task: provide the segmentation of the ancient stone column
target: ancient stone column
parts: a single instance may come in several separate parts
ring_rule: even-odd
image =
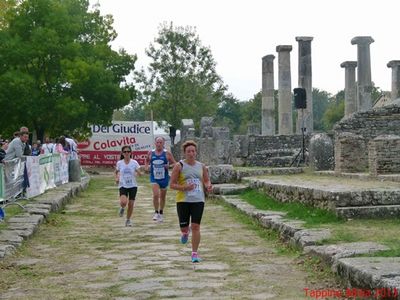
[[[368,110],[372,108],[372,102],[371,95],[372,89],[371,72],[370,49],[370,44],[375,41],[369,36],[358,36],[351,39],[351,44],[357,44],[357,107],[358,111],[363,111]]]
[[[357,111],[357,91],[355,75],[355,69],[357,66],[357,62],[355,61],[344,61],[340,66],[345,69],[345,116],[347,116]]]
[[[398,98],[400,98],[400,60],[391,60],[387,65],[387,67],[392,68],[392,82],[391,99],[392,101]]]
[[[279,135],[290,135],[293,133],[292,124],[292,100],[291,81],[290,58],[290,52],[292,49],[292,45],[280,45],[275,48],[278,53],[278,59],[279,71],[278,82],[279,90],[278,94],[279,102],[279,109],[278,107],[279,115],[279,127],[278,131]]]
[[[312,87],[312,74],[311,51],[311,42],[314,37],[300,36],[295,38],[298,43],[299,48],[298,73],[298,87],[304,88],[306,91],[306,109],[303,110],[303,113],[298,113],[296,125],[296,132],[301,134],[302,120],[303,117],[304,121],[304,128],[306,129],[306,133],[313,133],[313,110]]]
[[[274,55],[267,55],[262,58],[262,110],[261,135],[266,136],[271,136],[275,134],[275,120],[274,97],[274,68],[273,61],[275,57]]]

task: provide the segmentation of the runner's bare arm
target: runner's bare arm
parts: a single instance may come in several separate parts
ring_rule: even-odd
[[[145,161],[144,171],[145,170],[147,172],[149,172],[149,165],[151,157],[151,152],[150,150],[147,154]]]
[[[142,176],[143,175],[142,168],[140,167],[138,167],[135,171],[138,176]]]
[[[212,190],[212,186],[209,175],[207,167],[203,164],[203,182],[207,192],[211,192]]]
[[[169,151],[167,151],[167,158],[169,163],[171,167],[174,167],[176,163],[176,162],[171,152]]]
[[[117,169],[116,168],[114,173],[115,177],[115,181],[118,185],[119,181],[119,170]]]

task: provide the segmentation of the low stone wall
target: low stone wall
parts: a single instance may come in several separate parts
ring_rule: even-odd
[[[267,175],[269,174],[274,175],[285,175],[298,174],[303,172],[303,168],[289,168],[251,169],[235,169],[232,165],[223,164],[219,165],[214,165],[208,166],[209,175],[212,184],[233,183],[240,181],[244,177],[256,176]]]
[[[351,133],[346,132],[338,134],[335,141],[335,172],[339,173],[344,172],[356,173],[357,172],[366,172],[368,165],[368,156],[366,144],[365,140],[362,136]]]
[[[369,146],[369,170],[370,174],[376,176],[379,174],[393,174],[400,173],[400,136],[394,135],[382,135],[370,141]]]
[[[399,205],[400,201],[399,196],[400,188],[384,190],[378,188],[374,189],[357,189],[343,191],[339,190],[325,189],[321,187],[308,186],[277,181],[272,178],[270,179],[258,179],[250,178],[243,181],[246,183],[252,188],[261,190],[266,194],[282,202],[298,202],[320,208],[330,210],[336,213],[336,208],[347,207],[357,207],[375,205],[375,206],[386,205]]]
[[[302,144],[302,135],[287,135],[265,136],[259,136],[253,135],[249,137],[249,145],[248,150],[250,155],[260,151],[275,149],[300,149]],[[310,136],[305,134],[305,147],[308,147]]]
[[[397,99],[390,104],[382,107],[372,109],[368,111],[364,111],[353,113],[348,117],[343,119],[335,125],[333,129],[336,135],[340,133],[347,132],[362,136],[368,141],[373,139],[380,135],[388,134],[397,135],[400,131],[400,99]]]

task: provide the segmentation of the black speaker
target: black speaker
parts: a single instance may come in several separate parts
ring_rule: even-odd
[[[304,109],[307,107],[307,103],[306,90],[303,88],[295,88],[293,89],[294,95],[294,100],[295,108],[298,109]]]

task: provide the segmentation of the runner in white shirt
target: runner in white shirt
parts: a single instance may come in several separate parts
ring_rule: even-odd
[[[140,166],[137,161],[131,158],[131,153],[132,151],[130,146],[123,146],[121,152],[121,160],[118,161],[116,165],[115,176],[115,180],[119,187],[120,203],[120,207],[119,214],[121,218],[123,216],[126,205],[128,204],[127,217],[125,224],[125,226],[132,226],[131,218],[133,213],[134,202],[136,197],[137,191],[137,186],[136,175],[142,175],[140,168]]]

